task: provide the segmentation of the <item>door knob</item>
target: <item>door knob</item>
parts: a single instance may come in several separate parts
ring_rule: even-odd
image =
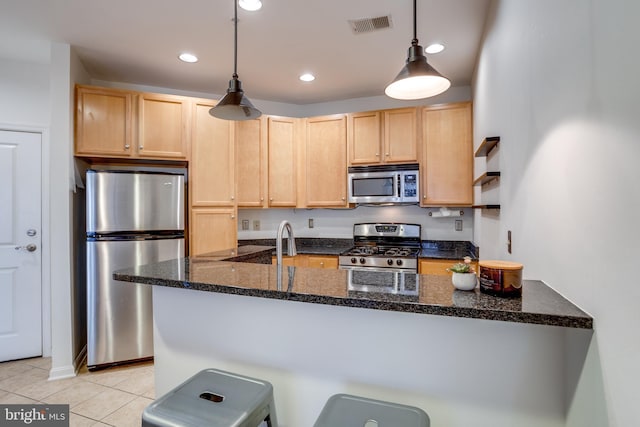
[[[26,250],[29,252],[34,252],[37,248],[38,247],[34,244],[29,244],[25,246],[17,246],[16,245],[15,250]]]
[[[36,236],[37,232],[35,229],[30,229],[26,231],[27,236],[32,237]]]

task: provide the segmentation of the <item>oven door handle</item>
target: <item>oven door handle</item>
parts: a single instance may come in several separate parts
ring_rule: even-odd
[[[339,265],[338,269],[345,270],[350,270],[365,271],[376,272],[399,273],[404,273],[415,274],[418,272],[413,269],[407,269],[388,267],[368,267],[348,265]]]

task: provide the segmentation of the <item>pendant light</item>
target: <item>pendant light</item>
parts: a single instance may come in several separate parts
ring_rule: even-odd
[[[385,90],[386,95],[392,98],[406,100],[421,99],[437,95],[447,90],[451,84],[449,80],[443,76],[428,63],[423,51],[423,47],[418,44],[417,33],[416,0],[413,0],[413,38],[411,46],[408,50],[408,57],[405,65],[396,77],[393,82],[388,85]]]
[[[229,87],[225,96],[219,101],[217,105],[208,111],[213,116],[221,119],[238,121],[254,119],[260,117],[262,113],[254,107],[248,98],[244,96],[241,82],[238,78],[237,69],[237,26],[238,22],[237,15],[237,0],[234,0],[234,70],[232,78],[229,82]]]

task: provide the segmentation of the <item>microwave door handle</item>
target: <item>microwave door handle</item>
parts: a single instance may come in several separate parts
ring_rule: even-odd
[[[395,174],[397,182],[396,187],[396,196],[398,199],[400,201],[403,195],[402,180],[402,174],[400,173]]]

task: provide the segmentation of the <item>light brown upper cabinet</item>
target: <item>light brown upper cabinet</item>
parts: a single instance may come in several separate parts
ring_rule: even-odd
[[[268,146],[268,207],[296,207],[298,186],[298,145],[300,141],[300,119],[284,117],[270,116],[268,120],[267,142]]]
[[[267,118],[263,116],[257,119],[235,122],[235,129],[236,165],[237,207],[243,207],[261,208],[266,206],[267,182]]]
[[[189,119],[188,98],[170,95],[152,94],[106,88],[77,85],[76,90],[75,152],[77,156],[157,159],[186,161],[188,157],[189,143],[188,129]]]
[[[378,111],[372,111],[368,112],[352,113],[348,115],[348,132],[349,154],[349,164],[353,165],[360,164],[374,164],[383,161],[380,157],[382,146],[382,113]]]
[[[198,207],[235,206],[235,172],[234,168],[235,160],[233,133],[233,122],[212,117],[208,110],[214,106],[215,102],[208,100],[194,100],[192,104],[192,139],[190,171],[191,206]]]
[[[306,207],[347,207],[347,150],[346,115],[331,115],[319,117],[307,118],[306,123],[305,155]]]
[[[395,163],[418,162],[418,109],[413,107],[387,110],[353,113],[348,115],[349,165],[366,164]]]
[[[138,113],[138,157],[182,159],[188,159],[189,98],[170,95],[142,93],[138,97],[139,102]]]
[[[472,107],[470,102],[458,103],[426,107],[422,108],[423,148],[423,153],[421,177],[422,206],[471,206],[473,201],[472,181],[473,165],[472,128]]]
[[[133,100],[134,96],[131,92],[97,87],[76,86],[75,152],[77,156],[131,157],[135,150],[133,146]]]

